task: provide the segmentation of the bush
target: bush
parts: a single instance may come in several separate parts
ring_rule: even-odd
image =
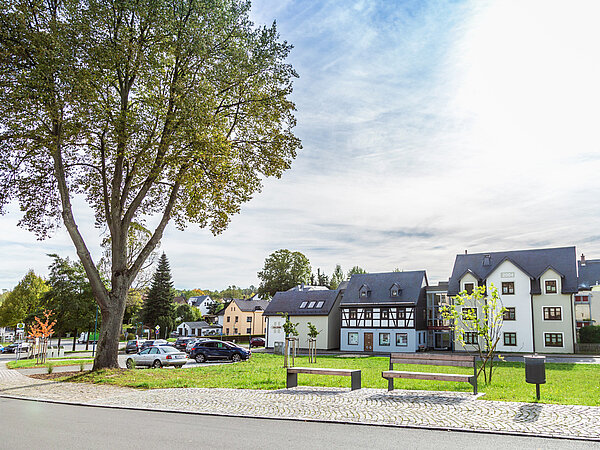
[[[130,332],[129,334],[128,332],[127,338],[128,342],[130,340],[134,340],[135,338],[135,334],[134,334]]]
[[[579,331],[580,339],[580,343],[600,343],[600,326],[588,326],[580,329]]]
[[[49,363],[47,367],[47,373],[50,374],[53,372],[53,367],[54,367],[52,363]]]
[[[125,335],[124,334],[120,334],[119,340],[122,341],[126,340],[125,339]]]

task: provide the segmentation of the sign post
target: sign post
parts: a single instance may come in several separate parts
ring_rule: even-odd
[[[155,334],[157,339],[159,338],[160,326],[161,325],[156,325],[155,330]]]

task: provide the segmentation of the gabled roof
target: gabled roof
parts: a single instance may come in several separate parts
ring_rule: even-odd
[[[319,290],[291,291],[277,292],[263,314],[265,316],[273,316],[287,313],[289,315],[311,315],[319,316],[328,315],[335,303],[340,290]],[[307,307],[310,302],[314,302],[315,307],[319,302],[323,302],[322,308],[300,308],[303,302],[307,302]]]
[[[579,275],[578,280],[578,288],[582,290],[587,290],[594,286],[600,284],[600,260],[586,260],[582,266],[581,261],[578,261],[578,271]]]
[[[460,291],[459,282],[466,272],[470,271],[478,280],[485,280],[503,261],[510,261],[531,278],[531,294],[537,294],[541,293],[539,278],[549,267],[562,276],[562,293],[573,293],[577,291],[577,280],[575,247],[563,247],[561,248],[523,250],[500,252],[492,252],[469,254],[460,254],[456,256],[453,272],[449,280],[448,295],[456,295]],[[483,265],[484,257],[489,256],[488,265]]]
[[[196,306],[201,305],[204,301],[209,300],[210,300],[210,296],[208,295],[204,295],[202,296],[197,296],[191,297],[188,299],[188,303],[194,306]]]
[[[353,274],[341,300],[341,304],[399,303],[416,303],[419,299],[423,285],[427,283],[425,271],[410,271],[406,272],[373,273],[363,274]],[[391,297],[390,292],[390,287],[396,282],[401,289],[400,295],[396,297]],[[359,292],[361,287],[366,284],[370,287],[371,295],[367,297],[360,297]]]
[[[190,327],[191,328],[206,328],[213,327],[205,321],[198,321],[196,322],[183,322],[177,326],[179,327],[183,325],[186,325]]]
[[[249,312],[259,310],[264,311],[269,304],[269,300],[259,300],[233,299],[233,301],[240,310],[244,312]]]

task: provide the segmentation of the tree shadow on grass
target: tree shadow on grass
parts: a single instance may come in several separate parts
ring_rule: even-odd
[[[369,400],[392,403],[406,403],[446,405],[457,405],[466,402],[474,401],[479,396],[466,393],[458,393],[454,394],[446,393],[437,393],[427,392],[419,393],[412,391],[403,391],[399,390],[380,394],[377,394],[367,397]]]
[[[519,406],[519,411],[514,418],[514,422],[521,423],[531,423],[536,422],[539,418],[542,407],[542,405],[538,404],[527,404]]]

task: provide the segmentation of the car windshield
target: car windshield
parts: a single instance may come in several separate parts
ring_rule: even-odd
[[[167,346],[163,346],[165,347],[161,347],[162,352],[167,353],[179,353],[179,351],[173,347]]]

